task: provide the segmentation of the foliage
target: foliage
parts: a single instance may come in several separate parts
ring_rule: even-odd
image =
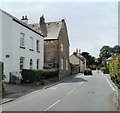
[[[42,84],[44,84],[43,81],[46,82],[44,81],[49,79],[56,78],[57,77],[58,79],[58,70],[56,69],[50,69],[36,70],[32,70],[24,69],[23,68],[22,73],[23,82],[42,82]]]
[[[103,46],[100,50],[100,55],[99,53],[100,58],[105,59],[106,59],[112,56],[113,54],[113,49],[111,47],[107,46]]]
[[[82,54],[80,54],[86,58],[86,61],[87,67],[91,67],[89,66],[94,65],[98,66],[98,64],[97,59],[93,56],[92,56],[87,52],[82,52]]]
[[[4,80],[5,79],[4,70],[4,63],[0,61],[0,80]]]
[[[44,68],[42,69],[51,69],[52,67],[46,65],[42,67]]]
[[[119,89],[120,87],[120,54],[115,56],[114,57],[112,61],[109,61],[109,69],[111,78],[113,81],[118,87]]]

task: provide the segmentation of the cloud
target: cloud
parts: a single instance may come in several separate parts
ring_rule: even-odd
[[[29,19],[29,23],[36,23],[39,21],[39,17],[43,14],[45,15],[46,21],[57,21],[63,19],[61,18],[65,18],[66,20],[69,35],[70,43],[70,55],[76,48],[80,48],[82,52],[83,51],[87,51],[91,53],[93,55],[98,56],[100,48],[105,44],[108,44],[109,46],[113,46],[117,43],[118,21],[117,17],[118,13],[117,9],[118,5],[117,3],[103,2],[98,2],[100,3],[94,2],[76,2],[71,3],[69,2],[63,3],[53,2],[55,3],[49,2],[51,3],[45,2],[30,2],[33,0],[26,0],[26,2],[15,3],[4,3],[0,4],[0,7],[5,10],[12,14],[18,18],[21,18],[22,15],[28,15]]]

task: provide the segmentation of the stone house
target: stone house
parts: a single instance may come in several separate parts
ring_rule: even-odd
[[[2,10],[0,10],[0,61],[4,62],[4,72],[6,76],[5,81],[6,82],[10,82],[11,77],[9,76],[13,75],[17,77],[17,78],[21,78],[21,73],[22,69],[43,69],[44,63],[44,40],[43,35],[42,35],[31,28],[27,25],[28,20],[26,15],[25,18],[23,15],[22,20],[20,20],[13,16]]]
[[[71,64],[77,66],[79,66],[79,72],[82,72],[80,73],[84,72],[84,71],[86,67],[86,59],[79,53],[78,53],[77,49],[76,52],[73,53],[69,58]]]
[[[35,24],[31,24],[28,26],[30,26],[35,30],[43,35],[44,35],[44,65],[46,66],[50,66],[54,68],[57,68],[59,71],[59,77],[60,79],[70,75],[69,57],[69,45],[70,47],[69,41],[67,29],[66,23],[64,19],[60,20],[62,21],[52,22],[47,22],[46,24],[44,16],[41,16],[40,19],[39,23]]]

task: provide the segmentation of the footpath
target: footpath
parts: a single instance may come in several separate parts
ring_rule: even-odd
[[[10,84],[6,83],[4,84],[5,86],[5,93],[3,97],[2,98],[2,104],[3,104],[13,101],[18,98],[20,97],[29,95],[35,92],[35,91],[44,89],[48,88],[57,84],[65,81],[66,80],[72,79],[74,77],[78,75],[78,74],[74,75],[68,77],[56,82],[45,85],[41,85],[31,84],[18,84],[20,85],[14,84]],[[79,74],[81,74],[80,72]]]
[[[116,85],[115,85],[111,79],[109,74],[103,74],[108,82],[113,91],[114,91],[113,96],[113,101],[117,107],[119,112],[120,113],[120,89],[118,89]]]

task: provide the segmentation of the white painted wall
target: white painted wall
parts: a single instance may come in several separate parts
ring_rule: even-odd
[[[79,65],[79,58],[78,58],[74,55],[72,54],[69,59],[70,60],[70,64],[71,63],[74,65]],[[86,64],[82,64],[82,61],[80,59],[80,72],[83,72],[85,70],[86,66]]]
[[[4,63],[4,71],[6,76],[5,81],[7,81],[8,83],[9,79],[9,75],[8,77],[9,73],[10,71],[11,73],[12,65],[12,39],[13,41],[12,37],[13,39],[12,34],[12,18],[11,18],[5,14],[3,12],[2,14],[2,59]],[[7,55],[11,56],[8,58],[6,58],[6,54]]]
[[[2,11],[0,9],[0,61],[2,61]]]
[[[44,64],[44,41],[43,37],[36,33],[23,26],[12,20],[12,17],[9,16],[3,13],[2,20],[2,24],[3,24],[2,28],[3,32],[2,36],[3,40],[2,42],[3,46],[2,51],[3,49],[2,60],[4,61],[5,67],[5,74],[7,78],[4,80],[7,82],[9,82],[9,73],[11,72],[15,72],[19,73],[20,69],[20,57],[25,57],[25,62],[24,69],[28,69],[30,68],[29,63],[30,59],[34,60],[33,61],[33,69],[37,69],[36,68],[37,59],[40,59],[40,69],[42,69]],[[21,32],[25,34],[25,49],[20,48],[20,34]],[[33,50],[35,51],[30,51],[30,37],[33,37],[33,42],[34,46]],[[40,44],[40,52],[39,54],[36,50],[36,40],[39,40]],[[6,55],[10,55],[10,57],[8,58],[6,58]]]
[[[71,61],[69,62],[75,65],[79,65],[79,60],[76,56],[72,54],[69,59]]]

